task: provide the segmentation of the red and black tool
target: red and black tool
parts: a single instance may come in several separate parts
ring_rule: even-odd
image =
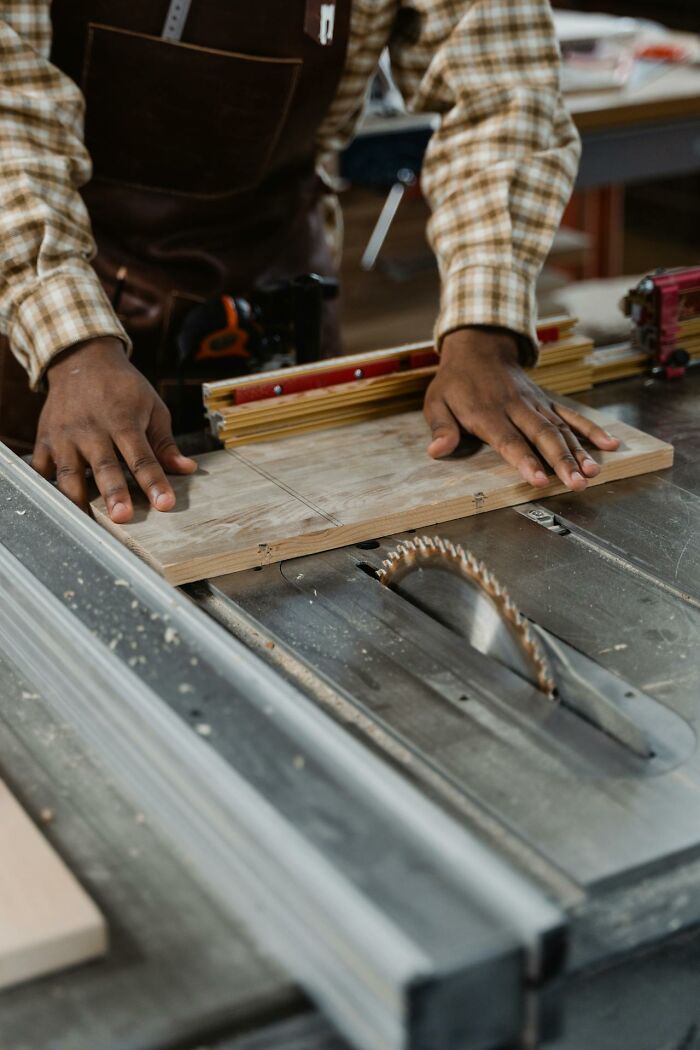
[[[642,279],[627,295],[622,303],[625,314],[631,318],[633,325],[632,343],[651,356],[652,372],[662,374],[669,378],[677,378],[683,375],[692,362],[690,348],[700,347],[700,266],[684,268],[658,270]]]
[[[207,374],[209,379],[218,374],[232,376],[256,372],[285,363],[301,364],[316,360],[321,356],[322,317],[324,303],[338,296],[338,280],[314,274],[306,274],[296,278],[258,289],[248,298],[223,295],[193,308],[185,319],[177,340],[178,361],[181,372],[189,374]]]

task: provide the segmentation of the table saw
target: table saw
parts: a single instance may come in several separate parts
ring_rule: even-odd
[[[169,1047],[338,1049],[342,1047],[489,1050],[543,1045],[558,1050],[687,1050],[700,1045],[700,772],[696,730],[700,709],[700,375],[675,382],[639,377],[597,388],[580,399],[675,445],[675,466],[670,470],[448,523],[431,530],[441,541],[471,550],[503,584],[566,686],[558,705],[500,660],[466,644],[435,599],[381,583],[389,552],[421,538],[404,534],[209,580],[176,590],[70,505],[10,452],[0,450],[0,760],[2,776],[31,815],[49,805],[56,817],[44,832],[101,908],[111,931],[108,958],[0,993],[1,1050],[152,1050]]]

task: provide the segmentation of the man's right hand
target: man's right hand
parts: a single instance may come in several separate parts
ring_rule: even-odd
[[[59,489],[83,510],[88,510],[86,466],[90,467],[112,520],[120,524],[131,521],[133,508],[119,453],[155,510],[168,511],[175,506],[175,494],[164,473],[189,474],[197,470],[196,462],[181,454],[173,437],[169,410],[142,374],[129,363],[120,340],[104,338],[84,343],[61,354],[47,371],[48,395],[40,418],[32,466],[46,478],[56,478]]]

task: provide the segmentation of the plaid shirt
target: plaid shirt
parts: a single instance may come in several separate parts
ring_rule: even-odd
[[[438,112],[443,117],[429,144],[422,174],[422,187],[433,211],[428,233],[442,272],[442,300],[435,332],[437,341],[449,331],[471,324],[500,325],[535,340],[534,285],[574,181],[580,142],[559,94],[559,55],[547,0],[352,0],[351,30],[346,68],[336,97],[317,135],[319,155],[344,146],[353,136],[380,53],[388,44],[395,77],[411,111]],[[91,266],[95,249],[89,218],[78,191],[90,178],[90,160],[82,141],[84,101],[76,85],[48,62],[51,36],[50,0],[0,0],[0,328],[35,386],[52,358],[65,348],[88,338],[111,335],[129,342]]]

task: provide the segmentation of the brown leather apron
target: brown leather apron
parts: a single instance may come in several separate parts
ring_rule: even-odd
[[[129,273],[118,312],[134,343],[134,361],[168,401],[182,392],[172,348],[182,317],[193,304],[225,292],[244,295],[266,281],[310,271],[332,273],[319,207],[322,188],[314,170],[314,136],[336,92],[343,69],[348,37],[351,0],[337,0],[333,42],[324,46],[306,30],[320,0],[193,0],[181,42],[166,41],[161,36],[170,0],[53,0],[53,61],[81,86],[86,98],[86,142],[94,163],[93,179],[83,192],[98,246],[95,268],[109,293],[117,270],[125,265]],[[31,444],[40,398],[24,394],[27,378],[6,352],[0,359],[0,437]],[[331,323],[324,328],[325,352],[337,352],[337,333]],[[190,402],[201,416],[199,383],[192,381]]]

